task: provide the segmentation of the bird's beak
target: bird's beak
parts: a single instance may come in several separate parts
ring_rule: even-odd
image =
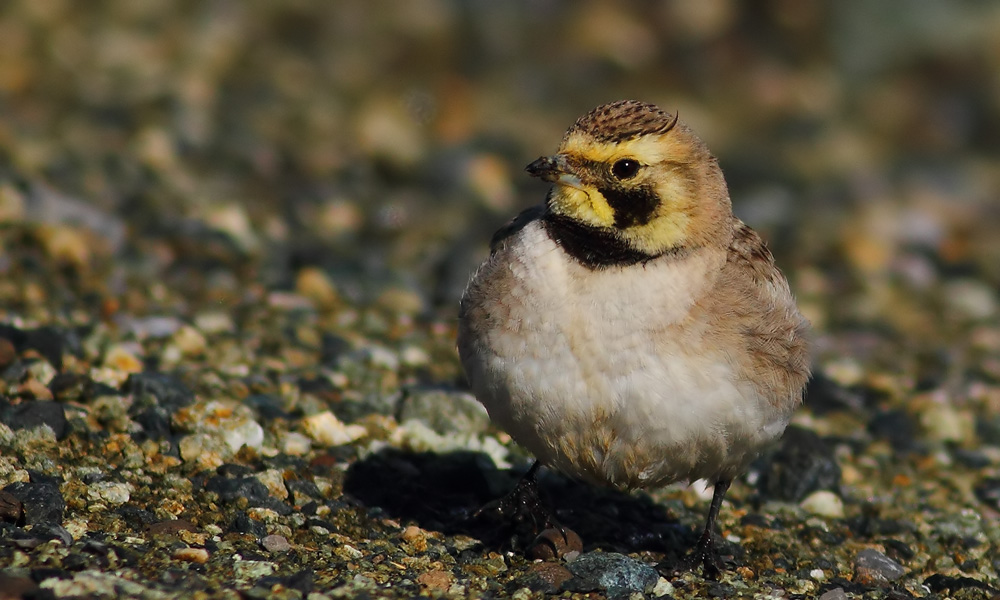
[[[572,173],[565,155],[561,154],[551,156],[541,157],[531,163],[526,167],[526,171],[531,175],[549,182],[556,182],[567,179],[567,176],[576,177]]]

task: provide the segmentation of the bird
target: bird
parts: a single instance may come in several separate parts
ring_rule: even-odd
[[[717,159],[695,133],[674,114],[648,103],[625,99],[596,107],[569,126],[555,154],[541,157],[525,167],[529,174],[552,184],[544,201],[523,211],[492,237],[489,255],[472,276],[460,301],[457,335],[458,354],[470,388],[495,423],[536,457],[530,478],[541,464],[588,483],[630,491],[701,479],[715,485],[703,533],[690,556],[708,572],[718,573],[714,528],[729,484],[765,449],[779,439],[800,402],[810,371],[808,322],[800,313],[788,284],[762,238],[733,214],[728,188]]]

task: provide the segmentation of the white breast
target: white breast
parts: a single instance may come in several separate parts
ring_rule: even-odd
[[[693,302],[710,290],[726,256],[721,252],[696,253],[677,260],[659,260],[640,265],[591,271],[569,258],[548,236],[539,222],[533,222],[513,237],[477,273],[462,302],[485,304],[487,311],[466,310],[459,341],[460,355],[474,391],[496,422],[546,464],[591,481],[628,488],[648,486],[695,478],[729,479],[743,469],[762,445],[781,434],[788,419],[736,375],[737,370],[726,349],[705,347],[700,330],[713,324],[688,320]]]

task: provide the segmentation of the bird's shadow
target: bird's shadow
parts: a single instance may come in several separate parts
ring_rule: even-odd
[[[437,453],[385,449],[352,464],[346,475],[343,492],[364,506],[380,509],[396,520],[451,535],[464,534],[480,540],[489,550],[522,549],[533,539],[532,524],[506,522],[497,511],[479,510],[512,490],[527,469],[498,469],[486,454],[468,451]],[[664,554],[667,559],[683,556],[698,538],[696,528],[681,524],[645,494],[631,494],[600,488],[572,480],[543,469],[538,478],[542,499],[561,525],[579,533],[587,550],[594,547],[624,552],[651,551]]]

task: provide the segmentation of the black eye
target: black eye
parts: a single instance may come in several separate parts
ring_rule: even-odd
[[[612,166],[611,172],[617,179],[624,180],[629,179],[635,176],[639,170],[640,166],[639,161],[629,158],[617,160]]]

